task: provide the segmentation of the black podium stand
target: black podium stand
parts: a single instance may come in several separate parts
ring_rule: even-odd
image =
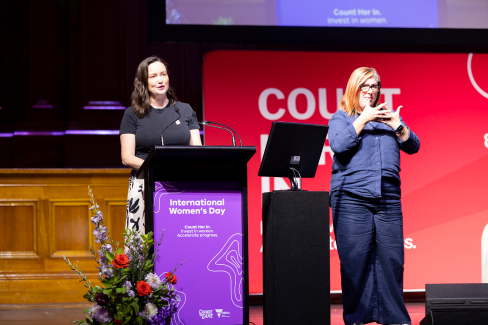
[[[330,324],[329,217],[329,192],[316,191],[310,192],[301,190],[301,178],[314,178],[328,130],[328,126],[299,123],[278,122],[274,121],[272,126],[258,175],[270,177],[289,177],[291,186],[291,191],[276,191],[263,193],[263,264],[264,324],[269,325],[287,325],[298,324],[317,325]],[[300,179],[298,185],[296,178]]]
[[[330,324],[329,227],[329,197],[328,192],[288,191],[274,191],[263,194],[263,266],[264,288],[264,324],[270,325],[315,324],[319,325]]]
[[[248,300],[249,284],[248,261],[248,223],[247,200],[247,163],[256,151],[256,147],[244,146],[155,146],[139,170],[136,176],[141,177],[144,172],[145,226],[146,232],[153,231],[154,217],[154,197],[156,182],[200,182],[211,185],[220,182],[232,182],[240,187],[241,206],[242,248],[242,266],[242,281],[242,294],[244,309],[244,316],[241,324],[249,324],[249,305]],[[206,321],[204,317],[217,317],[216,312],[219,318],[225,317],[227,311],[217,308],[224,308],[220,306],[209,306],[198,307],[203,309],[202,322]],[[209,243],[213,239],[190,242],[198,244],[191,244],[193,250],[205,250],[205,243]],[[168,215],[169,218],[181,218],[181,215]],[[194,274],[196,278],[203,274]],[[188,242],[193,239],[182,239]],[[183,255],[179,260],[186,259]],[[226,324],[223,319],[221,324]]]

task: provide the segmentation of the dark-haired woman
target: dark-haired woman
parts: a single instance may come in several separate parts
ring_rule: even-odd
[[[134,90],[132,94],[132,106],[126,109],[120,126],[121,156],[123,164],[133,169],[130,175],[125,228],[132,228],[143,233],[145,229],[144,218],[144,200],[143,196],[144,180],[135,178],[136,172],[140,167],[154,145],[161,145],[163,141],[165,145],[201,145],[198,122],[194,117],[193,111],[190,105],[178,101],[176,96],[169,83],[169,76],[166,62],[159,57],[153,56],[144,60],[139,64],[134,82]],[[163,140],[160,135],[164,129]],[[169,127],[168,127],[174,120],[178,120]]]

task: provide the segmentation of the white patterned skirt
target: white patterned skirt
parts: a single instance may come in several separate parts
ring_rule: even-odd
[[[126,223],[125,228],[135,229],[135,230],[145,234],[145,223],[144,200],[144,178],[136,178],[136,171],[132,169],[129,179],[129,185],[127,201],[126,216]]]

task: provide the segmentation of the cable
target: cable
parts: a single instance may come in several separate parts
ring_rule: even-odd
[[[293,172],[293,177],[294,189],[295,187],[298,192],[299,189],[298,184],[296,178],[298,177],[296,173],[296,169],[292,168],[289,169]]]
[[[296,169],[292,168],[293,167],[288,167],[288,169],[293,173],[288,176],[290,183],[292,192],[293,191],[298,191],[298,185],[296,181],[296,177],[297,177],[296,173]]]
[[[300,181],[300,186],[299,190],[302,190],[302,182],[301,175],[298,170],[292,167],[289,167],[289,170],[290,168],[293,172],[295,176],[296,175],[295,172],[298,174]]]

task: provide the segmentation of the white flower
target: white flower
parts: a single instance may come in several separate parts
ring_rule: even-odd
[[[151,318],[155,316],[158,312],[157,306],[155,304],[151,303],[147,303],[145,306],[144,311],[147,316],[148,314],[148,318]]]
[[[158,275],[153,273],[148,273],[145,279],[148,284],[150,285],[153,290],[156,290],[160,285],[161,287],[161,281]]]

